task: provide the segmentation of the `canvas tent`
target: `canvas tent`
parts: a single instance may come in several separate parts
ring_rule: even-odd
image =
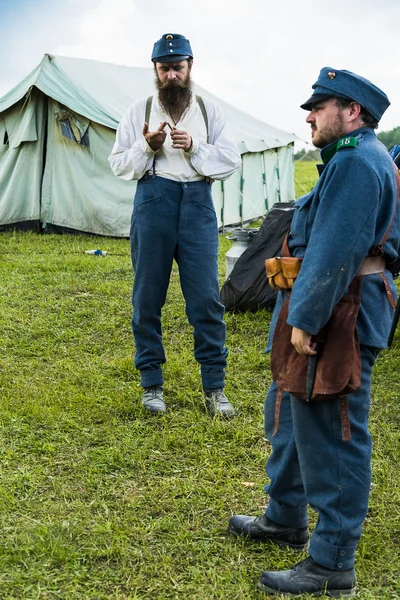
[[[54,56],[46,54],[37,68],[0,100],[0,228],[26,223],[48,231],[59,228],[110,236],[125,237],[129,235],[129,227],[135,183],[118,180],[110,170],[107,159],[113,145],[118,122],[131,102],[151,94],[155,88],[153,68],[133,68],[90,60]],[[293,175],[293,148],[296,137],[259,121],[215,97],[197,85],[194,92],[218,102],[226,114],[242,155],[242,168],[227,181],[213,183],[213,195],[220,226],[243,223],[265,214],[275,202],[294,200]]]

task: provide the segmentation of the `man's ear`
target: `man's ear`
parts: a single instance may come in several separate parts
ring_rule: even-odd
[[[352,101],[349,105],[349,120],[352,121],[356,120],[360,115],[361,111],[361,106],[358,102]]]

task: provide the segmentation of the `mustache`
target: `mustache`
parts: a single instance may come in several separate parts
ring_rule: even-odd
[[[157,89],[161,90],[166,89],[177,88],[186,89],[190,87],[190,82],[186,81],[182,81],[178,79],[174,80],[168,80],[164,82],[161,82],[161,81],[157,79],[156,83],[157,85]]]

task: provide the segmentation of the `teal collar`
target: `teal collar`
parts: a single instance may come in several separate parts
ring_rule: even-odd
[[[327,164],[339,150],[346,148],[355,148],[358,143],[358,138],[354,136],[345,136],[330,144],[321,150],[321,157],[324,164]]]

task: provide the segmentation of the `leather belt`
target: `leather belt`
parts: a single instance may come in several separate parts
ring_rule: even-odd
[[[356,276],[363,276],[372,274],[376,274],[383,273],[386,267],[384,258],[381,256],[376,257],[366,257],[363,261],[360,268],[356,274]]]

